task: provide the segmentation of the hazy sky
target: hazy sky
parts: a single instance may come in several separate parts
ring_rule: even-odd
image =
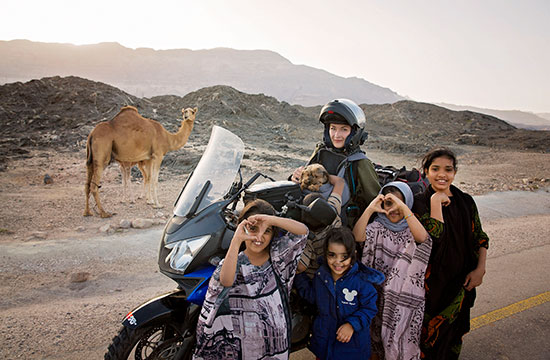
[[[0,4],[0,40],[27,39],[34,41],[86,44],[115,41],[129,48],[146,47],[157,49],[206,49],[218,47],[273,50],[294,63],[320,68],[341,76],[363,78],[418,101],[441,102],[498,109],[550,112],[550,0],[425,0],[380,1],[366,0],[349,1],[307,0],[234,0],[120,1],[2,0]]]

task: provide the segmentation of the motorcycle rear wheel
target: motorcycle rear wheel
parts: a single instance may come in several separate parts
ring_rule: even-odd
[[[122,327],[118,335],[114,337],[104,357],[105,360],[163,360],[174,359],[177,353],[179,358],[186,360],[191,359],[196,337],[187,330],[183,336],[178,335],[173,324],[165,324],[145,326],[141,328],[133,329]]]

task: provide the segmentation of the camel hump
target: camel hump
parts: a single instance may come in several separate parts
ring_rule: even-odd
[[[136,107],[130,105],[126,105],[121,108],[119,112],[113,119],[113,120],[117,118],[119,116],[124,113],[128,113],[128,115],[131,115],[133,113],[139,116],[140,116],[138,111]]]
[[[122,107],[119,113],[121,113],[125,111],[129,110],[133,111],[137,113],[138,111],[136,107],[129,105]]]

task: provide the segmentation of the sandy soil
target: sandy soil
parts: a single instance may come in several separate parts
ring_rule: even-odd
[[[0,212],[0,242],[11,241],[25,241],[35,239],[56,239],[62,237],[81,239],[98,234],[99,228],[107,224],[117,227],[123,219],[133,220],[140,218],[167,218],[171,213],[172,207],[188,175],[171,175],[166,171],[160,171],[159,199],[165,208],[155,210],[142,199],[137,199],[142,187],[139,183],[133,182],[130,188],[130,202],[124,202],[118,165],[113,164],[104,172],[100,194],[105,210],[117,214],[109,219],[82,216],[84,208],[85,154],[84,150],[77,153],[60,153],[44,151],[36,151],[31,158],[9,163],[6,171],[0,173],[0,196],[3,206]],[[454,183],[473,196],[492,191],[529,190],[550,186],[550,154],[504,151],[496,151],[486,148],[465,147],[459,157],[459,169]],[[375,162],[386,165],[419,167],[420,159],[372,150],[367,155]],[[262,171],[276,179],[284,179],[291,171],[290,167],[272,162],[268,165],[260,164],[252,157],[243,161],[246,174],[260,166]],[[44,177],[47,173],[53,180],[53,184],[44,184]],[[296,156],[305,162],[307,157]],[[91,198],[91,206],[96,205]]]
[[[122,187],[118,169],[112,165],[105,173],[101,194],[106,210],[118,213],[110,219],[82,216],[84,205],[83,185],[85,176],[84,153],[64,154],[42,151],[36,151],[31,158],[9,163],[6,171],[0,173],[0,245],[1,250],[0,286],[0,357],[32,359],[75,359],[100,357],[117,331],[120,321],[127,311],[155,295],[174,287],[174,283],[157,272],[156,257],[161,223],[148,230],[131,229],[119,230],[113,234],[100,233],[99,228],[107,224],[117,226],[122,219],[155,218],[165,220],[171,212],[171,207],[185,180],[185,175],[172,176],[162,172],[159,197],[165,207],[159,211],[146,205],[144,199],[122,204]],[[550,154],[499,151],[483,148],[464,148],[459,158],[459,171],[454,183],[471,194],[482,194],[496,190],[533,189],[550,185]],[[495,255],[514,250],[515,245],[507,240],[507,233],[516,229],[514,221],[492,220],[484,224],[498,250]],[[548,238],[548,216],[541,215],[514,220],[532,228],[533,244]],[[380,164],[418,166],[418,160],[401,155],[370,151],[369,157]],[[291,171],[287,166],[272,164],[264,168],[268,175],[280,180]],[[53,177],[53,184],[46,185],[43,180],[46,173]],[[252,156],[244,162],[250,170],[254,163]],[[132,185],[136,193],[141,190],[137,184]]]

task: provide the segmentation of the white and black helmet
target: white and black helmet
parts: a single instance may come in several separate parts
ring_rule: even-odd
[[[325,126],[324,139],[325,145],[332,146],[329,133],[329,124],[346,124],[352,127],[351,133],[346,140],[345,146],[345,150],[350,152],[359,148],[365,141],[368,135],[364,129],[366,124],[366,120],[364,112],[359,106],[349,99],[336,99],[324,105],[320,112],[319,119]]]

